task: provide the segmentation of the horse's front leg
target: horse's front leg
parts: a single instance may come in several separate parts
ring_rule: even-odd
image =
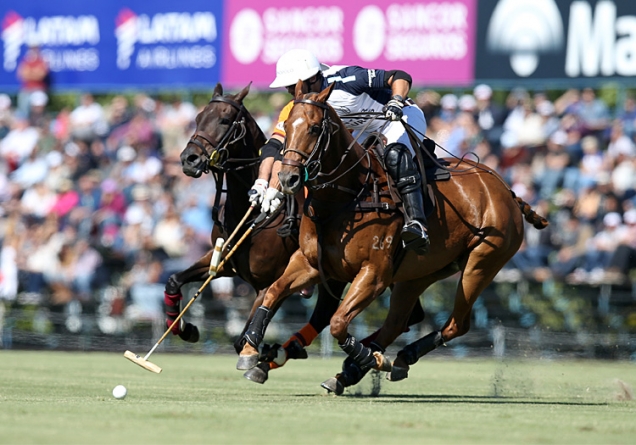
[[[346,296],[331,320],[330,326],[332,336],[337,339],[340,347],[357,366],[365,373],[371,369],[390,371],[391,365],[390,361],[383,355],[384,349],[374,342],[368,347],[348,333],[348,327],[353,319],[364,309],[387,287],[388,279],[382,277],[388,274],[373,267],[364,267],[352,283]],[[323,388],[338,395],[343,392],[344,386],[337,376],[322,383]]]
[[[185,341],[193,343],[199,341],[199,332],[197,327],[187,322],[182,318],[180,322],[171,326],[181,311],[181,302],[183,298],[181,290],[182,286],[188,283],[198,281],[204,281],[208,275],[209,266],[212,254],[212,249],[209,252],[188,268],[180,272],[174,273],[169,277],[164,289],[164,310],[166,317],[166,328],[172,326],[172,333],[177,335]]]
[[[248,370],[257,365],[259,355],[258,348],[263,339],[266,328],[274,313],[274,309],[278,307],[286,297],[310,285],[316,284],[320,280],[318,271],[311,266],[299,249],[292,256],[289,263],[282,276],[272,284],[265,295],[263,303],[256,311],[243,338],[245,342],[237,363],[237,370]]]
[[[322,330],[328,325],[340,302],[340,298],[347,283],[328,281],[329,291],[322,283],[318,287],[318,295],[316,305],[308,323],[290,337],[283,345],[270,349],[267,354],[263,353],[260,358],[261,362],[255,367],[247,371],[244,375],[248,380],[263,384],[268,378],[269,371],[283,366],[291,359],[304,359],[308,356],[305,348],[311,344]]]

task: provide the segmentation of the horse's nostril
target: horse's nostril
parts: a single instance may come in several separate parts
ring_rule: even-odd
[[[290,175],[289,182],[290,187],[294,187],[295,186],[299,183],[300,180],[300,176],[296,174],[292,174],[294,175]]]
[[[186,160],[187,163],[192,165],[196,164],[199,160],[199,156],[197,155],[191,155],[187,157]]]

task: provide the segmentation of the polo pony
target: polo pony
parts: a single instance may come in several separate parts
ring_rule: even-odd
[[[321,277],[352,284],[330,321],[331,333],[345,353],[364,371],[374,369],[390,371],[390,380],[398,380],[406,377],[410,365],[438,346],[468,332],[472,307],[479,295],[520,247],[524,236],[523,218],[540,230],[549,223],[514,194],[501,177],[485,165],[465,160],[461,161],[462,169],[453,168],[447,181],[430,181],[428,193],[434,206],[429,222],[430,250],[424,256],[403,249],[398,239],[404,218],[398,208],[398,199],[384,170],[382,156],[356,142],[327,100],[333,88],[333,84],[319,93],[304,94],[300,81],[295,89],[295,103],[285,124],[286,136],[283,164],[279,177],[284,194],[294,195],[304,186],[309,190],[299,234],[300,249],[293,254],[285,271],[268,289],[245,335],[245,345],[239,356],[239,364],[247,361],[257,353],[273,308],[289,295],[309,285],[321,282]],[[409,314],[425,289],[435,282],[458,272],[459,276],[452,313],[442,328],[405,347],[391,365],[383,351],[404,331]],[[387,318],[371,346],[364,345],[349,333],[348,328],[353,319],[392,283],[393,287]],[[326,389],[340,394],[345,384],[343,376],[339,375],[322,383]]]

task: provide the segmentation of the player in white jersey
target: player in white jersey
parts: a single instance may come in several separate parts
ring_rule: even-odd
[[[269,88],[284,87],[293,96],[298,79],[304,81],[310,92],[320,92],[334,82],[334,88],[328,100],[348,128],[354,130],[354,136],[363,131],[357,139],[364,142],[367,133],[380,132],[387,138],[384,162],[388,173],[395,182],[403,201],[406,222],[402,230],[401,237],[405,248],[414,250],[420,254],[426,253],[430,244],[426,227],[426,219],[423,208],[422,179],[413,158],[414,150],[401,120],[409,124],[422,138],[426,131],[426,121],[420,108],[407,98],[412,80],[409,74],[400,70],[368,69],[356,66],[329,67],[320,63],[312,53],[306,50],[294,49],[282,55],[276,64],[276,77]],[[258,178],[250,192],[250,199],[271,210],[279,200],[275,188],[269,181],[277,183],[278,164],[273,161],[279,157],[284,139],[284,122],[291,108],[289,103],[282,112],[274,134],[262,151],[263,161]],[[369,118],[349,118],[343,115],[362,112],[382,112],[387,120],[379,119],[369,123]]]

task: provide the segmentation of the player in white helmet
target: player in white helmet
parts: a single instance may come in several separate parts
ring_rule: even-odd
[[[380,132],[387,138],[384,160],[387,171],[394,181],[403,200],[406,221],[401,236],[404,246],[421,254],[426,253],[430,244],[426,227],[426,219],[423,207],[422,183],[425,179],[419,172],[413,159],[414,150],[401,120],[408,123],[422,138],[426,131],[426,121],[420,108],[407,98],[412,82],[411,75],[400,70],[369,69],[356,66],[338,66],[330,67],[321,63],[311,52],[303,49],[293,49],[282,55],[276,63],[276,77],[269,88],[286,88],[290,94],[294,95],[296,83],[300,80],[304,82],[309,92],[319,92],[335,82],[334,89],[327,101],[340,116],[347,127],[356,133],[365,132],[357,139],[363,142],[367,133]],[[277,190],[280,153],[285,139],[284,124],[293,105],[291,100],[282,110],[272,136],[261,151],[262,161],[258,178],[249,193],[252,202],[260,202],[263,210],[272,212],[280,203],[283,194]],[[347,117],[346,114],[358,112],[382,112],[386,118],[371,122],[365,117]]]

